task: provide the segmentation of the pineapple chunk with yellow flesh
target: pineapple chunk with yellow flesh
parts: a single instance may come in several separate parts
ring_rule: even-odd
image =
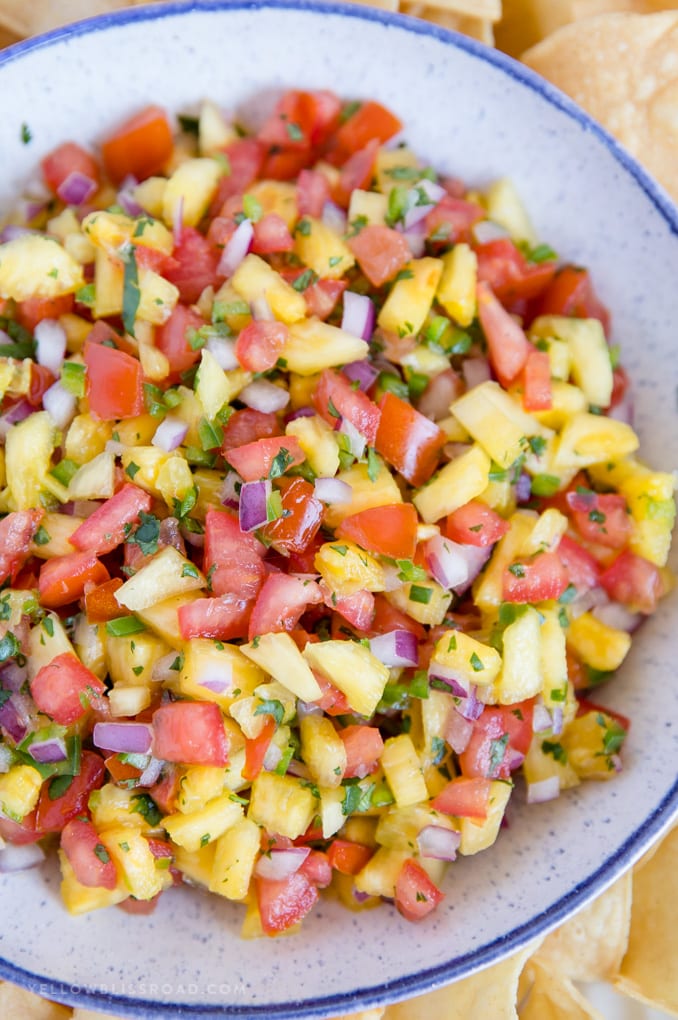
[[[545,351],[549,357],[550,372],[552,380],[566,383],[570,377],[571,369],[571,359],[569,346],[566,341],[553,336],[539,336],[537,345],[537,349]]]
[[[169,458],[162,464],[158,472],[156,482],[158,491],[170,510],[174,508],[175,500],[182,502],[194,487],[194,480],[189,465],[183,457],[178,455]]]
[[[437,664],[446,671],[453,673],[456,679],[468,688],[471,684],[490,685],[497,679],[502,665],[502,659],[497,650],[460,631],[448,630],[438,639],[431,660],[431,672]]]
[[[240,297],[249,304],[257,298],[265,298],[275,317],[289,325],[304,318],[307,310],[305,299],[258,255],[248,254],[238,267],[230,280],[231,286]]]
[[[316,554],[314,562],[315,567],[331,590],[342,596],[349,596],[361,590],[377,592],[385,590],[385,580],[383,568],[376,559],[353,542],[348,540],[340,542],[328,542],[323,544]]]
[[[201,360],[196,379],[195,392],[204,413],[209,420],[214,419],[219,412],[232,398],[232,383],[211,352],[205,348],[201,352]]]
[[[407,614],[420,623],[432,626],[436,626],[442,623],[451,602],[451,593],[445,589],[435,581],[426,579],[426,581],[407,583],[400,587],[386,593],[387,600],[398,609]]]
[[[241,651],[262,669],[295,695],[304,701],[316,701],[321,697],[322,692],[311,670],[290,635],[286,632],[262,634],[248,644],[241,646]]]
[[[106,499],[112,496],[115,490],[115,456],[111,453],[104,451],[80,467],[70,480],[68,487],[68,500]]]
[[[285,429],[286,434],[296,437],[311,468],[318,477],[333,477],[339,469],[340,464],[339,455],[339,448],[332,429],[323,419],[316,415],[311,417],[300,417],[289,422]]]
[[[5,395],[10,396],[24,396],[29,393],[31,386],[31,367],[33,363],[29,358],[20,360],[9,357],[0,357],[0,398]]]
[[[108,829],[100,834],[101,842],[108,852],[120,873],[123,882],[134,897],[141,900],[150,900],[171,883],[172,879],[168,871],[163,872],[156,865],[156,861],[150,849],[148,842],[140,833],[127,828]]]
[[[212,508],[223,509],[223,505],[220,496],[223,486],[223,473],[211,470],[199,468],[193,472],[193,479],[197,492],[197,500],[191,516],[204,521],[208,509]]]
[[[515,242],[524,242],[534,247],[537,243],[537,237],[530,221],[526,210],[513,182],[508,178],[502,178],[492,183],[485,196],[485,204],[487,211],[487,218],[505,228]]]
[[[198,128],[199,148],[202,155],[209,155],[222,150],[231,142],[237,139],[237,134],[234,128],[226,122],[220,110],[216,104],[208,100],[202,103],[198,121]]]
[[[440,259],[427,257],[410,261],[406,267],[412,275],[405,278],[398,279],[392,287],[378,315],[378,323],[381,328],[400,335],[414,335],[420,331],[430,310],[442,274],[443,264]]]
[[[112,257],[104,250],[97,248],[96,252],[94,281],[95,285],[95,300],[92,312],[95,318],[121,314],[123,303],[124,281],[124,267],[120,259]]]
[[[568,467],[581,468],[606,462],[633,452],[639,447],[638,436],[628,424],[608,417],[583,412],[573,416],[566,424],[561,433],[554,463],[557,468],[564,468]]]
[[[538,518],[530,534],[526,538],[521,549],[521,553],[526,556],[556,549],[568,526],[568,518],[555,508],[547,508]]]
[[[248,189],[247,195],[251,196],[261,205],[262,215],[274,213],[281,217],[291,232],[299,216],[297,201],[297,190],[295,184],[283,181],[264,180],[253,183]]]
[[[390,807],[379,818],[376,829],[375,838],[378,844],[387,848],[407,852],[412,855],[419,833],[426,827],[430,825],[454,831],[455,826],[450,817],[434,810],[428,804],[418,803],[402,807],[398,805]]]
[[[169,653],[170,649],[164,641],[149,632],[142,632],[131,637],[115,636],[106,633],[105,650],[107,669],[114,684],[125,686],[137,686],[151,683],[153,679],[153,668],[157,660]]]
[[[77,415],[70,424],[64,442],[64,452],[66,457],[82,464],[92,459],[104,451],[106,444],[112,437],[113,429],[111,423],[96,420],[88,413]]]
[[[417,491],[412,500],[425,523],[434,523],[478,496],[485,490],[488,484],[491,465],[490,458],[479,445],[474,444],[470,449],[444,466],[427,485]]]
[[[545,316],[537,319],[530,328],[530,337],[555,337],[567,343],[570,356],[570,371],[574,382],[583,392],[589,404],[605,408],[610,404],[613,386],[613,372],[610,357],[610,351],[601,322],[597,319],[580,319],[562,316]]]
[[[213,866],[216,853],[217,841],[207,844],[194,852],[190,852],[178,845],[175,850],[175,860],[176,866],[188,879],[197,884],[208,888],[211,882]]]
[[[401,365],[412,372],[426,375],[432,378],[441,373],[448,370],[450,366],[449,357],[443,353],[432,349],[425,344],[417,344],[398,359]]]
[[[504,571],[520,553],[525,541],[532,532],[536,519],[534,514],[528,511],[517,511],[510,519],[510,529],[496,545],[486,568],[474,584],[473,592],[474,600],[483,613],[491,614],[498,609],[503,600],[503,577]]]
[[[437,299],[450,316],[462,327],[470,326],[475,314],[476,300],[475,296],[477,275],[477,256],[467,243],[458,243],[453,249],[442,256],[443,269],[437,292]]]
[[[536,733],[533,737],[522,767],[526,782],[529,786],[557,777],[560,791],[569,789],[579,784],[579,777],[568,760],[567,753],[557,738],[553,740],[542,734]]]
[[[226,323],[235,335],[251,322],[251,313],[249,304],[233,288],[230,281],[226,281],[214,295],[209,317],[217,321],[222,321]]]
[[[39,623],[32,627],[29,636],[29,651],[27,665],[29,679],[33,678],[42,667],[48,665],[56,656],[66,653],[74,654],[74,650],[61,620],[55,613],[50,613]]]
[[[199,592],[190,592],[186,594],[177,595],[156,603],[142,610],[138,610],[136,615],[141,619],[143,623],[167,643],[170,647],[183,652],[184,643],[181,637],[177,614],[180,607],[189,603],[200,597]]]
[[[231,798],[231,794],[224,794],[211,800],[201,809],[187,813],[178,812],[163,819],[163,826],[173,843],[180,845],[189,852],[195,852],[207,843],[215,841],[233,825],[243,817],[243,807]]]
[[[337,233],[320,220],[308,216],[304,218],[305,231],[297,231],[295,238],[295,252],[302,262],[320,277],[334,279],[339,279],[355,265],[355,257]]]
[[[251,819],[242,818],[216,841],[214,857],[209,884],[210,891],[236,901],[243,900],[247,895],[255,864],[260,852],[260,829]]]
[[[580,778],[603,780],[613,778],[616,774],[615,761],[614,757],[621,747],[625,736],[625,731],[613,716],[599,710],[594,710],[585,713],[572,720],[566,728],[561,738],[569,763]]]
[[[99,678],[103,680],[107,672],[104,644],[105,634],[105,627],[100,624],[89,624],[85,615],[81,613],[75,627],[73,642],[76,653],[85,666]]]
[[[63,851],[59,849],[58,853],[62,878],[60,888],[61,896],[67,911],[73,916],[79,916],[97,909],[115,905],[127,899],[130,895],[129,890],[120,879],[112,891],[102,887],[90,887],[82,885],[76,878],[71,864]]]
[[[597,619],[591,612],[585,612],[571,622],[566,635],[567,643],[580,659],[594,669],[606,672],[615,670],[621,665],[631,646],[631,636],[625,631],[614,628]]]
[[[116,423],[115,431],[122,446],[129,447],[148,447],[158,427],[158,418],[146,413],[128,419],[124,419]],[[105,423],[97,422],[96,424],[100,430]],[[111,434],[108,438],[112,438],[112,426]]]
[[[272,833],[278,833],[291,839],[295,839],[306,831],[315,814],[317,802],[312,792],[301,784],[299,780],[291,776],[281,776],[264,771],[259,774],[252,784],[248,818]]]
[[[558,707],[562,709],[566,721],[576,709],[572,687],[568,682],[568,674],[565,631],[560,622],[557,611],[543,605],[539,608],[543,618],[541,629],[541,668],[543,681],[542,694],[545,706],[550,709]]]
[[[290,371],[306,376],[318,373],[327,368],[335,367],[366,358],[369,350],[367,343],[360,338],[338,327],[314,318],[294,322],[290,329],[288,337],[280,353]]]
[[[511,784],[503,781],[492,781],[490,785],[489,805],[486,819],[479,823],[469,818],[460,818],[461,842],[458,850],[463,856],[473,855],[491,846],[496,840],[509,798],[513,788]]]
[[[452,404],[451,411],[467,431],[502,468],[508,468],[522,453],[526,444],[526,437],[537,436],[547,439],[553,436],[551,432],[522,410],[516,402],[496,382],[488,381],[473,388]]]
[[[225,710],[229,709],[236,697],[252,694],[257,686],[264,681],[264,672],[245,656],[239,646],[200,638],[196,638],[186,642],[183,666],[179,675],[178,686],[179,693],[192,699],[214,702]]]
[[[676,512],[674,493],[676,481],[673,475],[667,472],[654,471],[632,457],[628,459],[593,467],[590,472],[593,480],[605,486],[614,486],[626,499],[635,526],[629,542],[630,550],[660,567],[666,564],[671,543],[671,538]]]
[[[32,298],[53,298],[73,292],[83,286],[84,282],[82,267],[63,247],[57,240],[37,234],[24,234],[0,245],[0,298],[22,301]]]
[[[346,795],[344,787],[320,788],[320,817],[324,839],[328,839],[342,828],[346,820],[343,810],[344,799]]]
[[[494,695],[500,704],[510,705],[533,697],[540,693],[543,685],[541,646],[541,629],[539,613],[533,607],[527,607],[526,611],[505,629],[503,635],[503,657],[502,668],[494,688]]]
[[[127,718],[136,716],[151,704],[151,690],[146,686],[140,685],[138,686],[115,686],[108,691],[107,697],[112,718]]]
[[[140,266],[138,273],[139,295],[139,302],[137,310],[137,318],[143,322],[158,325],[164,324],[170,316],[179,299],[179,291],[177,287],[158,273]],[[162,374],[157,378],[163,378]]]
[[[74,549],[70,542],[70,537],[83,522],[83,518],[57,513],[47,512],[41,522],[42,531],[38,537],[41,541],[41,545],[33,541],[30,549],[31,555],[43,559],[48,559],[72,553]]]
[[[173,596],[184,594],[206,586],[206,580],[200,571],[187,559],[171,546],[166,546],[147,564],[139,569],[136,574],[123,584],[115,593],[117,603],[132,611],[144,610]]]
[[[302,758],[307,765],[312,779],[321,786],[330,789],[339,786],[347,765],[347,759],[345,746],[329,718],[322,715],[309,714],[300,719],[300,731]]]
[[[324,520],[327,526],[333,529],[346,517],[368,509],[402,502],[402,495],[394,477],[379,457],[378,464],[378,472],[373,480],[369,477],[367,464],[356,463],[350,468],[337,474],[337,478],[351,486],[352,493],[350,501],[331,505],[326,508]]]
[[[351,194],[348,213],[348,223],[360,222],[364,219],[366,225],[385,225],[388,206],[388,200],[385,194],[358,189],[354,189]]]
[[[428,800],[428,792],[417,753],[410,735],[404,733],[386,740],[380,762],[399,809]]]
[[[110,829],[118,829],[122,827],[128,829],[134,829],[144,832],[149,831],[149,824],[141,813],[135,809],[139,803],[137,791],[119,787],[112,783],[108,783],[90,794],[88,805],[91,813],[94,826],[100,832]]]
[[[366,717],[372,716],[380,700],[389,677],[389,669],[381,662],[366,647],[353,642],[338,640],[331,640],[318,643],[307,643],[303,653],[304,657],[312,669],[318,672],[344,693],[353,711]]]
[[[122,453],[121,457],[123,469],[129,478],[133,477],[134,484],[155,496],[160,497],[157,483],[160,470],[172,455],[152,446],[141,445],[126,449]]]
[[[8,772],[0,775],[0,808],[4,814],[18,823],[36,807],[42,783],[42,777],[36,769],[28,765],[13,765]]]
[[[580,388],[567,382],[552,381],[552,403],[551,408],[547,410],[534,412],[534,417],[544,426],[551,429],[560,430],[572,417],[588,410],[588,403],[584,394]]]
[[[354,883],[357,891],[373,896],[391,898],[395,897],[395,886],[399,875],[405,862],[411,855],[411,851],[405,851],[380,847],[360,872],[355,876]]]
[[[208,157],[185,160],[170,177],[164,190],[162,215],[167,226],[171,227],[179,215],[183,224],[195,227],[202,218],[217,187],[222,173],[221,167],[217,161]]]
[[[40,505],[40,495],[43,489],[45,477],[49,471],[56,438],[55,429],[48,412],[42,411],[30,415],[22,421],[13,425],[7,435],[5,443],[5,470],[13,509],[20,510],[28,509]]]
[[[416,180],[416,176],[413,172],[420,167],[420,162],[416,153],[407,147],[400,147],[393,149],[382,148],[377,153],[375,168],[376,185],[379,191],[386,197],[394,187],[398,185],[402,179],[411,180]]]
[[[127,244],[139,244],[158,251],[170,256],[174,247],[173,235],[161,221],[145,215],[142,221],[138,221],[122,213],[115,213],[99,210],[89,214],[82,222],[82,230],[96,247],[114,258],[119,259]]]

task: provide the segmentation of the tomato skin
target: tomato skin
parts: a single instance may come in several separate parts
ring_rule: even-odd
[[[467,201],[460,197],[447,195],[428,213],[425,220],[427,238],[433,243],[447,245],[452,242],[468,241],[470,237],[471,226],[485,217],[485,211],[476,203]]]
[[[84,359],[86,367],[86,389],[92,415],[97,418],[108,421],[137,416],[143,412],[144,406],[142,385],[143,375],[140,363],[136,358],[122,351],[97,343],[93,343],[91,339],[86,342],[84,350]]]
[[[402,503],[370,508],[344,518],[335,531],[337,537],[351,540],[366,550],[396,559],[412,559],[415,553],[418,521],[417,511],[412,504]]]
[[[264,156],[264,148],[261,142],[254,138],[241,138],[229,143],[223,150],[229,162],[230,173],[221,178],[215,194],[210,204],[209,213],[210,217],[217,216],[227,200],[236,195],[241,195],[260,174]]]
[[[248,408],[244,408],[233,413],[224,427],[224,440],[222,446],[222,453],[226,454],[230,449],[248,444],[262,438],[268,438],[281,435],[282,431],[277,416],[272,412],[267,413]]]
[[[372,592],[363,589],[349,595],[338,596],[327,587],[323,581],[320,585],[326,606],[335,611],[332,625],[333,637],[337,614],[350,624],[355,630],[361,633],[369,630],[374,616],[374,597]],[[345,637],[338,626],[338,638]]]
[[[163,270],[162,275],[179,289],[180,299],[186,306],[197,302],[203,290],[215,281],[219,256],[206,238],[195,227],[183,226],[181,232],[181,238],[171,254],[175,264]]]
[[[284,323],[276,321],[252,320],[240,333],[235,345],[235,354],[244,369],[254,372],[265,372],[275,366],[289,335],[289,329]]]
[[[598,586],[600,579],[600,569],[594,557],[575,540],[566,534],[562,536],[557,549],[557,554],[564,566],[570,583],[574,585],[579,591],[586,591]]]
[[[294,247],[294,240],[284,220],[277,213],[270,213],[265,215],[254,224],[251,251],[256,254],[263,255],[292,251]]]
[[[9,512],[0,522],[0,584],[9,579],[14,580],[29,557],[31,543],[44,515],[44,510],[40,509]]]
[[[389,632],[394,630],[403,629],[409,631],[417,636],[418,641],[424,641],[426,637],[426,631],[424,627],[407,614],[397,609],[381,594],[376,594],[375,599],[375,611],[370,632],[370,636]]]
[[[49,663],[41,668],[30,682],[31,693],[38,708],[61,725],[68,725],[80,719],[88,710],[87,701],[84,697],[85,705],[81,701],[81,696],[86,696],[90,690],[97,694],[103,694],[105,690],[103,683],[70,651],[57,656]]]
[[[216,595],[234,595],[241,599],[248,600],[256,598],[264,581],[265,569],[262,560],[266,550],[254,536],[241,532],[237,516],[230,512],[211,509],[206,513],[203,570],[210,580],[211,591]]]
[[[569,491],[567,498],[575,525],[584,540],[615,549],[621,549],[628,543],[633,527],[625,498],[618,493],[595,494],[593,498],[583,497]]]
[[[296,182],[298,211],[300,217],[309,216],[320,219],[325,203],[330,199],[330,190],[327,177],[322,172],[304,168],[300,173]]]
[[[528,354],[523,370],[523,407],[529,412],[544,410],[549,410],[552,406],[552,392],[550,362],[548,353],[534,350]]]
[[[63,795],[52,800],[49,796],[50,780],[44,784],[41,790],[36,813],[36,827],[41,833],[60,832],[66,823],[77,816],[86,812],[88,799],[92,791],[101,787],[105,779],[105,769],[104,762],[100,755],[91,751],[83,750],[81,758],[80,773],[75,776]]]
[[[475,776],[470,778],[458,777],[450,781],[447,785],[433,800],[431,806],[436,810],[448,815],[459,817],[468,817],[479,820],[485,820],[488,812],[491,784],[491,780],[483,776]]]
[[[573,265],[566,265],[559,269],[542,295],[538,305],[537,315],[560,315],[581,318],[597,318],[603,326],[605,333],[609,335],[610,319],[608,310],[599,300],[594,290],[589,271]]]
[[[31,332],[35,332],[35,327],[44,319],[58,319],[61,315],[70,313],[73,309],[74,301],[73,293],[52,298],[29,298],[17,303],[16,317],[22,326]]]
[[[600,576],[600,584],[605,590],[610,598],[644,614],[651,614],[656,608],[659,599],[664,593],[664,585],[660,571],[653,563],[625,549]]]
[[[96,585],[108,580],[110,574],[94,552],[76,552],[45,561],[40,568],[39,582],[40,600],[44,607],[52,609],[67,605],[81,597],[88,582]]]
[[[395,903],[398,910],[407,920],[412,921],[420,920],[434,910],[445,896],[431,880],[428,875],[418,863],[410,858],[405,861],[396,881],[395,890]]]
[[[87,887],[114,889],[117,883],[117,873],[115,865],[106,852],[98,833],[91,822],[74,817],[64,827],[61,834],[61,847],[73,869],[77,882]],[[97,856],[98,849],[104,860]]]
[[[115,598],[115,592],[122,586],[123,582],[121,578],[113,578],[85,592],[85,612],[89,623],[99,623],[106,622],[124,615],[124,611]]]
[[[100,175],[98,164],[93,156],[76,143],[72,142],[64,142],[48,154],[41,162],[41,167],[43,178],[48,187],[55,193],[71,173],[81,173],[98,184]]]
[[[258,776],[263,767],[265,757],[276,729],[276,724],[273,716],[266,716],[264,724],[258,736],[254,738],[245,738],[245,764],[242,770],[242,774],[245,779],[251,782]]]
[[[314,538],[320,527],[324,511],[323,504],[315,497],[313,486],[302,478],[294,478],[287,487],[282,490],[282,500],[283,516],[268,524],[261,530],[276,550],[285,554],[302,552]]]
[[[381,413],[375,444],[376,451],[411,484],[416,487],[423,485],[430,478],[437,466],[440,452],[447,441],[445,435],[440,428],[405,401],[391,392],[386,392],[379,403]]]
[[[553,278],[556,271],[556,263],[547,261],[537,264],[530,264],[523,254],[509,238],[500,238],[475,246],[478,259],[478,279],[485,281],[500,301],[507,304],[524,299],[529,300],[538,297],[545,289]]]
[[[325,888],[329,886],[332,880],[332,869],[328,859],[328,855],[322,851],[312,849],[298,870],[317,888]]]
[[[314,674],[319,685],[323,693],[321,698],[315,702],[327,715],[334,716],[350,714],[351,709],[345,695],[319,674]]]
[[[283,450],[291,457],[288,467],[299,465],[305,460],[305,454],[295,436],[281,436],[261,439],[243,446],[229,449],[225,456],[229,463],[240,475],[246,482],[264,479],[268,477],[275,459]]]
[[[567,571],[557,552],[543,552],[536,555],[532,560],[513,564],[505,568],[503,576],[503,601],[519,603],[530,603],[559,598],[568,586],[569,580]]]
[[[518,377],[524,366],[531,348],[523,330],[504,308],[486,283],[478,282],[477,289],[478,314],[487,342],[490,360],[500,382],[506,388]]]
[[[258,635],[276,632],[293,630],[309,605],[319,603],[322,597],[317,583],[313,581],[304,581],[299,578],[283,573],[272,573],[266,579],[259,593],[251,614],[248,631],[248,640],[252,640]]]
[[[159,172],[170,157],[173,150],[172,130],[165,111],[157,105],[150,105],[126,121],[120,128],[101,143],[101,149],[104,166],[109,177],[117,184],[130,174],[141,180]]]
[[[348,208],[353,190],[368,188],[374,175],[374,170],[379,144],[377,140],[373,139],[362,148],[351,155],[342,166],[338,181],[334,188],[334,197],[339,204]]]
[[[532,738],[533,700],[530,700],[508,706],[486,707],[475,722],[469,743],[459,758],[462,776],[474,778],[505,779],[510,777],[510,758],[511,750],[526,754]],[[508,734],[509,739],[500,760],[497,760],[496,743]]]
[[[358,777],[363,778],[371,773],[375,768],[384,748],[384,743],[378,728],[359,724],[346,726],[339,730],[338,734],[344,744],[347,760],[344,778]]]
[[[360,389],[353,389],[347,377],[341,373],[327,368],[321,374],[312,397],[314,407],[320,416],[333,428],[338,424],[337,414],[332,409],[343,419],[348,420],[364,437],[368,444],[374,446],[376,439],[380,416],[380,409]]]
[[[154,754],[163,760],[185,764],[223,766],[227,764],[229,747],[220,707],[214,703],[185,701],[165,704],[153,712]]]
[[[471,500],[447,517],[445,527],[446,536],[451,540],[463,544],[486,548],[499,540],[510,528],[509,522],[503,518],[495,511],[479,500]]]
[[[188,343],[187,336],[191,331],[200,329],[205,323],[201,316],[195,311],[185,305],[177,304],[166,322],[155,330],[155,345],[168,359],[172,373],[181,373],[189,369],[200,360],[200,349],[193,350]]]
[[[333,311],[339,299],[348,285],[347,280],[334,280],[321,278],[304,290],[303,295],[307,305],[309,315],[325,321]]]
[[[17,846],[29,845],[38,841],[44,837],[45,833],[36,829],[36,810],[25,816],[20,823],[0,815],[0,837],[8,843]]]
[[[368,224],[347,241],[348,245],[355,257],[362,271],[373,286],[378,287],[394,278],[412,257],[408,244],[402,234],[395,230],[385,226]]]
[[[152,505],[152,496],[132,483],[127,483],[107,500],[84,521],[71,536],[69,540],[74,547],[83,552],[87,550],[100,555],[111,551],[124,541],[130,525],[137,521],[141,512],[149,513]]]
[[[275,935],[296,925],[310,912],[319,897],[317,890],[302,871],[298,871],[286,879],[279,881],[255,878],[255,887],[262,929],[269,935]]]
[[[47,367],[33,362],[30,369],[31,374],[29,391],[25,398],[33,408],[40,408],[44,394],[57,379]]]
[[[362,149],[374,138],[380,143],[386,142],[402,129],[402,122],[386,108],[376,101],[368,101],[361,104],[359,108],[339,127],[333,137],[332,147],[341,160]]]
[[[212,598],[201,598],[181,606],[178,611],[178,622],[181,635],[184,640],[201,637],[224,641],[247,637],[248,623],[252,602],[230,594]]]
[[[342,874],[349,875],[356,875],[362,870],[374,854],[374,849],[366,845],[342,839],[334,839],[328,850],[328,859],[331,867]]]

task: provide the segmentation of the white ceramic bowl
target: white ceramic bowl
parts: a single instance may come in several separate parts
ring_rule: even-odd
[[[205,97],[242,112],[256,95],[290,86],[331,88],[346,96],[375,96],[401,115],[412,146],[438,168],[480,184],[508,173],[521,191],[541,234],[563,257],[592,267],[601,296],[614,312],[614,335],[635,385],[637,421],[647,459],[667,469],[678,467],[675,269],[678,264],[678,215],[668,200],[624,152],[566,99],[517,64],[472,42],[420,22],[362,8],[301,2],[244,2],[157,6],[94,20],[17,47],[0,57],[0,203],[6,202],[48,149],[68,137],[92,144],[113,124],[151,100],[177,111]],[[668,823],[678,805],[678,687],[674,684],[678,614],[675,596],[644,627],[620,675],[599,697],[633,718],[623,773],[610,784],[586,783],[554,803],[512,809],[510,826],[491,850],[451,867],[446,901],[431,919],[412,927],[389,907],[356,915],[324,902],[305,923],[300,936],[242,943],[238,908],[193,890],[165,895],[156,913],[146,919],[111,910],[72,920],[58,901],[58,877],[50,868],[0,879],[0,975],[58,999],[135,1017],[324,1017],[398,999],[435,987],[499,959],[558,922],[618,876]],[[34,136],[29,146],[20,142],[22,121]]]

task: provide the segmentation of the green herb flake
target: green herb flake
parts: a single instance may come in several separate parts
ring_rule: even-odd
[[[278,699],[268,699],[263,701],[254,711],[254,715],[260,715],[264,714],[272,716],[276,722],[276,726],[280,726],[283,722],[285,711],[283,704]]]
[[[130,809],[132,813],[138,813],[154,828],[161,822],[162,815],[156,803],[150,795],[146,794],[137,794],[131,798],[130,805]]]
[[[495,777],[502,765],[509,740],[509,734],[506,733],[501,736],[503,737],[492,740],[490,744],[490,757],[488,767],[488,776]]]
[[[371,447],[368,447],[367,452],[367,471],[369,480],[374,484],[378,478],[380,473],[381,461],[375,449]]]
[[[31,130],[26,122],[22,122],[20,130],[20,137],[22,144],[26,145],[30,143],[33,136]]]
[[[134,336],[134,325],[141,298],[138,276],[138,270],[134,248],[131,244],[125,254],[124,261],[123,292],[123,300],[122,317],[125,330],[129,335]]]
[[[189,577],[194,579],[198,579],[199,573],[196,567],[191,563],[186,562],[182,567],[181,577]]]
[[[317,274],[311,269],[307,269],[297,277],[292,284],[293,289],[301,293],[316,282],[319,278]]]
[[[471,656],[469,661],[471,665],[474,672],[479,672],[485,669],[484,664],[477,654],[478,653],[473,652]]]
[[[292,464],[295,459],[286,447],[281,447],[278,453],[273,459],[268,475],[269,479],[274,479],[283,475]]]
[[[106,632],[110,635],[116,637],[121,637],[143,632],[146,630],[145,624],[133,615],[116,618],[106,623]]]
[[[413,584],[410,586],[409,597],[410,601],[422,604],[428,604],[431,600],[433,593],[431,588]]]
[[[541,744],[542,753],[552,756],[556,762],[563,764],[567,763],[567,752],[561,743],[552,741],[544,740]]]

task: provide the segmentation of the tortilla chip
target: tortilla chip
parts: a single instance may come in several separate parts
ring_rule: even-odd
[[[492,23],[484,19],[464,16],[449,9],[443,9],[442,5],[433,6],[426,3],[404,1],[401,6],[402,13],[429,21],[447,29],[465,34],[489,45],[493,45],[494,40]]]
[[[678,828],[674,828],[659,846],[655,853],[644,859],[636,869],[633,876],[633,907],[628,946],[615,987],[626,994],[678,1016],[678,930],[675,923],[678,912]]]
[[[613,133],[657,178],[674,198],[678,199],[678,43],[678,10],[655,14],[604,14],[565,26],[523,55],[524,62],[568,94]]]
[[[602,1014],[592,1006],[570,981],[555,970],[551,973],[539,966],[534,968],[534,981],[520,1009],[520,1020],[605,1020]]]
[[[573,20],[573,5],[576,0],[504,0],[502,19],[496,27],[497,46],[516,57],[557,29]]]
[[[5,1020],[45,1020],[69,1020],[72,1012],[67,1007],[50,1002],[24,989],[18,987],[8,982],[0,982],[0,1016]]]
[[[369,1010],[334,1018],[334,1020],[382,1020],[384,1013],[384,1007],[380,1007]],[[74,1020],[78,1020],[78,1018],[74,1016]]]
[[[527,959],[534,951],[538,943],[532,943],[521,951],[496,965],[441,989],[386,1008],[383,1020],[468,1020],[472,1018],[492,1020],[517,1020],[516,1002],[519,976]]]
[[[119,1016],[111,1014],[104,1014],[99,1012],[95,1012],[85,1008],[78,1007],[74,1009],[72,1016],[72,1020],[123,1020]]]
[[[139,5],[153,0],[61,0],[57,3],[52,0],[0,0],[0,24],[21,37],[38,34],[62,25],[98,14],[107,13],[121,8]]]

